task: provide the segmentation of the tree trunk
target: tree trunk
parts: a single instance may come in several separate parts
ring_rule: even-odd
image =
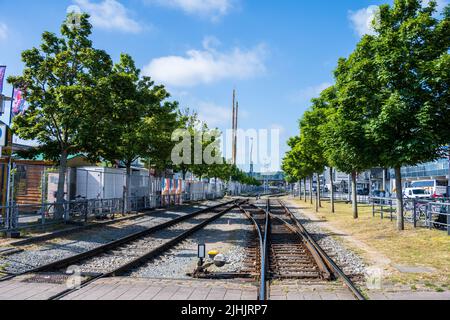
[[[312,206],[313,202],[313,176],[311,176],[310,179],[310,203]]]
[[[304,185],[304,191],[303,189],[304,193],[304,200],[306,204],[307,200],[307,181],[306,177],[303,181]]]
[[[316,212],[319,212],[319,207],[321,207],[320,202],[320,178],[319,174],[315,175],[317,176],[316,195]]]
[[[351,196],[352,184],[352,177],[351,173],[348,177],[348,202],[350,203],[352,200]]]
[[[320,174],[317,174],[317,197],[318,207],[321,208],[322,208],[321,195],[321,189]]]
[[[353,215],[354,219],[358,219],[359,217],[358,211],[357,192],[357,174],[358,173],[354,172],[352,174],[352,201]]]
[[[396,188],[397,208],[397,226],[399,231],[403,231],[404,229],[403,199],[402,180],[401,171],[401,167],[396,167],[395,169],[396,183]]]
[[[333,174],[333,168],[330,168],[330,182],[331,188],[330,193],[331,211],[333,213],[335,213],[335,198],[334,191]]]
[[[65,194],[66,174],[67,168],[68,152],[65,150],[61,152],[61,156],[59,166],[59,172],[56,199],[57,206],[56,207],[56,214],[55,218],[60,219],[64,217],[64,207],[63,203],[65,202]]]
[[[302,187],[302,183],[300,179],[298,182],[299,188],[298,187],[299,193],[299,199],[302,200],[302,189],[301,191]]]
[[[132,172],[131,168],[131,164],[127,164],[126,169],[126,182],[125,186],[124,199],[125,213],[129,213],[131,210],[131,172]]]

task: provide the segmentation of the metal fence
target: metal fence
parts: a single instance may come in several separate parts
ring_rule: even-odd
[[[431,228],[446,230],[450,236],[450,199],[429,200],[415,199],[403,199],[404,215],[405,222],[412,224],[415,228],[419,227]],[[378,214],[383,219],[388,218],[392,221],[397,219],[396,210],[397,212],[397,199],[393,198],[389,198],[371,197],[372,213],[375,218]]]
[[[444,230],[450,235],[450,199],[429,200],[413,199],[403,199],[405,221],[416,227],[434,228]],[[383,219],[387,218],[392,221],[396,219],[397,202],[396,198],[374,197],[358,195],[357,200],[359,204],[368,204],[372,206],[372,212],[374,217],[379,216]],[[351,203],[351,194],[345,193],[335,192],[334,201],[342,201],[347,203]],[[290,193],[291,197],[305,199],[305,193],[293,189]],[[331,193],[324,192],[320,194],[322,200],[329,201],[331,197]],[[306,191],[306,201],[310,200],[310,192]],[[317,195],[316,192],[312,192],[313,201]]]
[[[334,195],[334,199],[336,202],[340,202],[351,203],[352,201],[352,194],[341,192],[335,192]],[[357,195],[357,202],[361,204],[370,204],[370,196],[366,195]],[[330,201],[331,199],[331,192],[327,191],[328,192],[321,192],[320,194],[321,200],[326,201]],[[298,190],[294,190],[290,193],[292,197],[297,198],[303,198],[304,200],[304,191],[300,192]],[[309,191],[306,191],[306,198],[309,199],[311,194]],[[313,191],[312,195],[313,199],[315,199],[318,193]]]
[[[105,199],[86,199],[71,201],[67,201],[63,203],[45,203],[37,205],[17,204],[10,206],[2,206],[0,209],[3,213],[0,220],[0,231],[2,232],[29,228],[52,224],[67,223],[86,223],[90,221],[102,219],[114,219],[116,215],[135,214],[142,211],[180,205],[193,202],[223,198],[224,192],[211,193],[193,194],[185,193],[178,195],[166,195],[158,194],[141,197],[133,197],[129,199],[129,212],[125,212],[125,203],[123,198]]]

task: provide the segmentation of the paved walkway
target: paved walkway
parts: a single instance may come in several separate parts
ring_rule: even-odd
[[[101,279],[67,296],[62,300],[172,300],[176,301],[189,300],[221,300],[232,301],[241,300],[248,301],[257,300],[258,285],[243,280],[233,281],[186,280],[123,278],[113,278]],[[352,294],[345,288],[338,283],[320,283],[308,284],[292,281],[274,282],[269,289],[270,300],[355,300]],[[47,282],[43,279],[29,279],[33,276],[26,276],[8,281],[0,282],[0,300],[46,300],[66,290],[65,278],[53,280]],[[368,294],[371,300],[450,300],[450,292],[428,292],[388,291],[369,291]]]
[[[307,300],[311,301],[318,300],[355,300],[355,298],[348,289],[344,288],[340,283],[314,283],[308,284],[300,281],[290,280],[291,281],[275,282],[270,286],[269,294],[270,300]]]
[[[368,294],[371,300],[434,300],[438,301],[441,300],[450,300],[450,291],[444,292],[430,292],[432,291],[425,292],[399,291],[395,292],[383,291],[370,291]]]
[[[219,281],[197,280],[179,280],[124,278],[106,278],[97,281],[65,297],[63,300],[257,300],[257,287],[250,283],[243,281]],[[30,276],[28,276],[0,283],[0,300],[46,300],[53,296],[66,290],[65,278],[57,283],[46,283],[39,280],[38,281],[30,280]]]
[[[256,300],[257,296],[257,288],[251,284],[246,284],[241,281],[216,281],[194,280],[171,280],[120,278],[102,279],[64,298],[64,300],[180,300]]]

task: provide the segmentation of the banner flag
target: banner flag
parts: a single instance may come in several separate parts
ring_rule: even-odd
[[[6,71],[6,66],[0,66],[0,96],[3,92],[3,84]]]
[[[20,89],[16,89],[15,87],[13,95],[12,114],[13,117],[18,115],[22,115],[27,109],[27,104],[25,99],[24,98],[24,94],[22,90]]]

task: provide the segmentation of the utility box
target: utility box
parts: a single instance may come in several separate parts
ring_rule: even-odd
[[[89,200],[96,199],[113,199],[122,198],[124,193],[124,188],[126,184],[126,173],[124,169],[93,167],[81,167],[76,169],[76,193],[75,197],[78,199],[85,199]]]

